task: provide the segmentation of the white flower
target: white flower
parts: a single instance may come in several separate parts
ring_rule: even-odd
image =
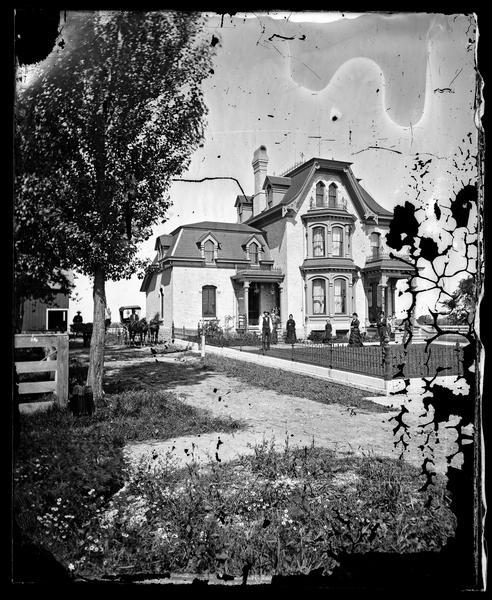
[[[71,572],[75,570],[75,565],[74,567],[73,563],[69,563],[68,566],[69,571],[71,571]]]

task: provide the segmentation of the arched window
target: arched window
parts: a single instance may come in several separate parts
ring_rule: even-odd
[[[204,254],[205,262],[209,263],[214,261],[214,252],[215,248],[214,244],[211,240],[207,240],[204,244]]]
[[[343,255],[343,229],[337,226],[332,228],[332,252],[333,256],[342,257]]]
[[[160,289],[160,318],[163,319],[164,317],[164,290],[162,286]]]
[[[313,257],[320,257],[325,256],[325,231],[323,227],[314,227],[313,230]]]
[[[323,279],[314,279],[312,283],[312,292],[313,314],[326,314],[326,281]]]
[[[337,204],[337,186],[335,183],[331,183],[329,187],[328,195],[329,197],[329,207],[332,208],[336,208]]]
[[[257,244],[253,242],[249,246],[249,257],[251,264],[258,264],[258,248]]]
[[[207,285],[202,287],[202,318],[211,317],[216,317],[216,286],[211,285]]]
[[[380,254],[380,234],[376,232],[371,233],[371,244],[372,258],[379,258]]]
[[[316,186],[316,207],[323,207],[325,204],[325,186],[323,182],[318,182]]]
[[[335,279],[334,284],[334,310],[335,314],[346,314],[347,310],[346,303],[346,279]]]
[[[272,189],[270,185],[268,185],[266,189],[267,203],[267,207],[269,208],[272,206],[273,202],[273,194]]]

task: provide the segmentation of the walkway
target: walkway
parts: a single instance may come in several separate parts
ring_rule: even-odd
[[[401,446],[395,448],[393,430],[397,424],[393,418],[399,407],[394,398],[376,397],[370,399],[389,407],[386,413],[363,412],[338,405],[327,405],[303,398],[289,396],[259,387],[247,385],[236,379],[220,373],[209,373],[207,377],[198,381],[182,383],[172,386],[172,390],[183,401],[195,407],[209,410],[214,415],[242,420],[246,428],[233,434],[204,434],[197,436],[187,436],[162,442],[135,443],[127,446],[127,456],[132,461],[148,460],[152,463],[152,455],[164,457],[168,452],[181,466],[193,460],[204,462],[216,460],[225,461],[233,460],[240,454],[253,453],[253,445],[266,441],[274,440],[280,451],[287,441],[292,446],[316,445],[332,449],[341,455],[352,453],[359,455],[373,454],[396,458],[401,454]],[[404,457],[417,466],[421,466],[424,456],[429,456],[428,445],[423,456],[418,448],[427,436],[418,431],[418,425],[431,421],[432,415],[425,414],[420,394],[408,397],[404,402],[409,411],[404,420],[409,427],[410,443]],[[454,452],[455,429],[440,429],[439,442],[434,448],[437,470],[443,472],[447,469],[445,455]],[[123,361],[107,365],[113,372],[129,362]],[[175,361],[177,359],[160,357],[162,363]],[[195,358],[180,359],[189,363],[198,360]]]

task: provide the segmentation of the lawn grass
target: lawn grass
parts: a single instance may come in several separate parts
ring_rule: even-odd
[[[254,454],[230,463],[192,464],[186,469],[175,469],[169,456],[161,460],[155,471],[142,464],[133,474],[125,488],[114,497],[107,510],[96,515],[86,530],[89,540],[80,548],[73,548],[71,558],[77,572],[86,577],[126,575],[144,572],[157,575],[165,573],[224,573],[239,580],[247,564],[250,575],[305,574],[316,568],[329,575],[343,553],[378,551],[401,553],[440,550],[454,533],[455,519],[445,494],[444,482],[439,478],[435,485],[423,492],[419,470],[402,461],[371,456],[339,458],[330,450],[314,447],[290,448],[286,442],[283,451],[271,440],[255,446]]]
[[[65,566],[85,535],[85,527],[125,483],[125,464],[123,449],[125,442],[151,439],[164,440],[177,436],[210,432],[232,432],[241,427],[241,422],[228,418],[216,418],[207,411],[191,407],[179,401],[173,393],[141,390],[127,390],[119,394],[106,395],[107,407],[98,410],[94,416],[75,417],[69,411],[53,407],[49,411],[20,416],[20,444],[15,454],[14,469],[14,515],[23,543],[29,538],[34,543],[50,550]]]
[[[337,404],[353,408],[357,406],[361,411],[374,412],[387,412],[387,408],[366,399],[368,392],[351,387],[284,370],[241,361],[212,354],[208,354],[202,361],[204,366],[210,370],[223,372],[230,376],[235,377],[245,383],[273,390],[279,393],[305,398],[325,404]],[[371,395],[379,395],[371,391]]]

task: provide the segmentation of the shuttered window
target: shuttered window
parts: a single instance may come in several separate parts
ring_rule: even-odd
[[[211,285],[207,285],[202,287],[202,317],[216,317],[216,287]]]

